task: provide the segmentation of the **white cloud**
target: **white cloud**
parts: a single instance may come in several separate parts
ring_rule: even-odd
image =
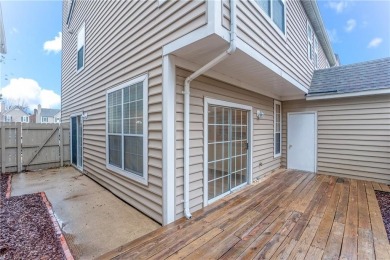
[[[352,19],[349,19],[347,22],[346,27],[345,25],[345,30],[348,32],[350,32],[355,28],[357,24],[356,20]]]
[[[340,1],[330,1],[328,4],[328,6],[332,9],[334,9],[337,13],[341,13],[349,6],[350,2],[346,0],[342,0]]]
[[[328,36],[329,36],[329,40],[333,43],[338,43],[339,41],[338,34],[336,29],[330,29],[332,30],[327,30]]]
[[[32,109],[36,108],[39,103],[45,108],[55,108],[59,107],[61,103],[61,97],[52,90],[44,89],[39,86],[38,82],[32,79],[22,78],[12,78],[9,84],[2,89],[3,98],[12,104],[18,104],[22,103]]]
[[[367,47],[368,48],[374,48],[379,46],[382,42],[383,41],[382,38],[377,37],[373,39],[372,39],[369,43]]]
[[[57,37],[56,35],[53,40],[50,40],[45,42],[43,47],[45,51],[49,53],[51,52],[58,53],[62,48],[62,34],[63,33],[59,32]]]

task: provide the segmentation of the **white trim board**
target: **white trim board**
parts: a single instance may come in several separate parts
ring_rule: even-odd
[[[70,162],[72,166],[83,173],[84,165],[84,138],[83,140],[84,132],[84,121],[82,118],[83,112],[78,112],[70,115],[70,128],[69,127],[70,133],[70,156],[73,156],[72,155],[73,150],[72,141],[72,121],[71,119],[74,117],[80,117],[81,131],[82,148],[82,152],[81,156],[82,162],[81,167],[77,167],[79,166],[73,164],[72,162],[72,158],[70,157]]]
[[[390,94],[390,88],[388,88],[386,89],[372,90],[362,91],[350,93],[331,94],[329,95],[312,96],[308,96],[307,95],[306,100],[315,100],[334,99],[340,98],[355,97],[366,96],[373,95],[386,94]]]
[[[233,192],[248,184],[252,184],[253,158],[253,140],[253,108],[250,106],[242,104],[220,100],[207,97],[204,98],[204,105],[203,136],[204,137],[203,144],[204,153],[203,166],[203,203],[204,208],[211,203],[229,194],[225,194],[216,197],[211,200],[208,200],[208,180],[207,176],[208,168],[208,145],[206,145],[208,142],[208,116],[206,116],[208,113],[208,105],[215,105],[233,108],[236,108],[248,111],[248,141],[249,145],[247,153],[248,162],[247,169],[247,182],[230,190]]]
[[[176,159],[175,152],[176,142],[175,133],[176,132],[175,125],[175,118],[176,110],[175,106],[176,102],[174,102],[176,93],[176,73],[174,59],[173,55],[163,56],[163,91],[162,95],[163,101],[162,118],[163,116],[163,154],[167,156],[163,156],[163,225],[167,225],[175,220],[175,196],[176,198],[175,189],[176,191],[175,164]]]

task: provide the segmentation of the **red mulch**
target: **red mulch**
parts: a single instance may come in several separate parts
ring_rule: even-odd
[[[376,191],[375,190],[376,195],[379,205],[382,215],[383,220],[386,230],[389,241],[390,243],[390,192]]]
[[[5,198],[5,193],[7,189],[7,183],[8,175],[1,175],[0,200],[0,259],[65,259],[60,242],[56,234],[46,206],[40,194],[31,194],[11,197],[8,199]]]

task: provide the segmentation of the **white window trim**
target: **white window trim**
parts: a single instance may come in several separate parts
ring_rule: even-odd
[[[23,123],[29,123],[29,117],[27,116],[22,116],[21,121]]]
[[[72,158],[70,158],[71,165],[80,171],[83,172],[84,164],[84,138],[83,140],[84,132],[84,122],[82,117],[83,113],[84,112],[79,112],[70,115],[70,140],[69,138],[70,142],[72,141],[72,131],[73,129],[71,119],[74,117],[80,117],[81,131],[82,148],[81,155],[81,161],[82,159],[81,167],[79,167],[76,165],[72,163]],[[71,143],[70,143],[70,155],[72,156],[73,151],[73,147]]]
[[[41,123],[49,123],[48,122],[48,117],[43,117],[41,117]],[[43,119],[45,118],[47,120],[44,122]]]
[[[318,61],[319,63],[318,52],[318,42],[317,38],[313,35],[314,47],[314,54],[315,54],[313,58],[314,58],[314,67],[316,70],[319,66]]]
[[[5,115],[5,122],[12,122],[12,116],[10,115]]]
[[[108,130],[108,116],[106,116],[106,168],[113,172],[135,181],[140,183],[144,185],[148,185],[148,75],[144,74],[117,86],[107,90],[106,93],[106,115],[108,115],[108,95],[113,92],[124,88],[130,85],[137,84],[135,83],[143,82],[143,177],[140,176],[134,173],[129,172],[122,169],[113,165],[109,164],[109,152],[108,139],[109,135]],[[123,137],[122,140],[122,164],[124,164],[124,154]],[[122,123],[122,137],[123,135],[123,121]],[[122,109],[122,121],[123,119],[123,107]],[[123,94],[122,97],[123,100]]]
[[[274,149],[274,158],[278,158],[281,157],[282,141],[282,106],[280,101],[274,100],[274,133],[273,137]],[[279,152],[280,153],[276,154],[276,149],[275,134],[277,133],[276,130],[276,106],[279,105],[280,107],[280,122],[279,120],[280,128],[280,147]]]
[[[273,10],[273,6],[272,1],[274,0],[270,0],[271,4],[270,5],[270,15],[267,14],[260,6],[255,0],[251,0],[249,1],[253,3],[252,4],[262,15],[267,21],[275,30],[284,40],[287,40],[287,21],[286,10],[287,12],[286,4],[286,0],[282,0],[282,1],[284,5],[284,32],[277,26],[273,20]]]
[[[85,39],[86,37],[85,22],[83,22],[81,26],[79,28],[77,32],[77,42],[76,44],[78,45],[78,40],[79,34],[81,30],[84,30],[83,44],[80,48],[77,46],[76,50],[76,73],[80,73],[84,69],[85,65],[85,61],[86,45]],[[81,68],[77,68],[78,64],[78,52],[81,48],[81,47],[85,47],[83,49],[83,66]]]
[[[210,204],[223,197],[229,194],[224,194],[216,197],[211,200],[208,200],[208,175],[206,174],[208,171],[208,145],[204,145],[208,143],[208,116],[206,116],[208,113],[208,109],[209,105],[214,105],[240,109],[248,111],[248,141],[249,145],[247,154],[248,162],[248,171],[247,182],[240,185],[231,190],[231,193],[239,189],[248,184],[252,184],[253,164],[253,140],[253,110],[251,106],[236,103],[205,97],[204,100],[204,118],[203,122],[204,146],[204,156],[203,165],[204,171],[203,182],[203,203],[204,207]]]

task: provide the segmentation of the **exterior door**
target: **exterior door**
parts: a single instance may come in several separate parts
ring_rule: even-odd
[[[208,161],[208,200],[214,200],[247,183],[248,179],[248,111],[240,109],[213,105],[209,105],[208,110]]]
[[[83,149],[82,144],[82,127],[81,116],[73,116],[75,117],[71,117],[71,161],[74,166],[80,169],[82,169],[83,165],[82,150]]]
[[[287,158],[287,166],[289,169],[304,170],[302,171],[316,172],[317,148],[317,117],[315,112],[309,112],[305,113],[288,113],[288,129]]]

